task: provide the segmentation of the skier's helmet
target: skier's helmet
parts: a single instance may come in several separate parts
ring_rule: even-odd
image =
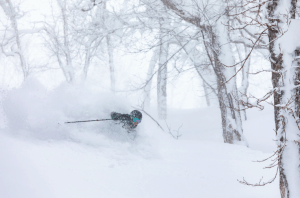
[[[130,113],[131,119],[138,118],[141,122],[142,118],[142,113],[141,112],[137,110],[134,110]]]

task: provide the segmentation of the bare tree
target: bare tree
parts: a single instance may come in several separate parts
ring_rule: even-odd
[[[13,37],[15,41],[16,47],[11,47],[11,52],[6,52],[4,48],[9,42],[10,39],[11,41],[11,38],[8,38],[5,42],[1,44],[1,51],[7,56],[13,56],[18,55],[23,73],[24,80],[27,78],[29,70],[28,65],[24,56],[23,48],[21,43],[20,32],[18,26],[18,22],[17,20],[18,14],[11,0],[0,0],[0,5],[5,13],[9,18],[12,26],[13,32]]]
[[[87,1],[78,1],[73,4],[74,10],[72,13],[72,19],[71,23],[72,23],[74,37],[76,41],[82,48],[80,53],[84,58],[84,62],[83,66],[82,75],[83,80],[87,80],[88,73],[90,66],[95,58],[104,58],[106,53],[104,51],[106,45],[108,44],[102,41],[105,41],[108,34],[105,29],[106,9],[106,1],[100,2],[85,0]]]
[[[258,2],[246,1],[240,6],[247,9],[245,9],[235,16],[242,27],[243,31],[247,31],[246,27],[255,27],[258,31],[254,33],[250,32],[248,40],[252,41],[252,46],[250,51],[247,56],[248,58],[255,47],[264,48],[268,47],[271,70],[266,70],[272,73],[272,80],[273,88],[261,98],[251,97],[252,103],[244,100],[239,101],[245,106],[249,108],[256,107],[263,109],[262,102],[267,102],[274,107],[276,134],[276,139],[278,148],[273,156],[277,156],[269,167],[276,167],[279,172],[280,182],[280,188],[281,198],[293,198],[300,197],[300,192],[299,188],[300,180],[300,140],[299,142],[300,130],[299,122],[300,114],[300,68],[299,70],[300,63],[298,58],[300,54],[299,48],[300,44],[300,40],[296,39],[298,34],[297,30],[300,28],[300,23],[296,20],[296,0],[286,1],[288,0],[273,0],[269,1],[262,1]],[[275,181],[273,179],[268,182],[260,182],[255,186],[262,186]],[[273,102],[266,101],[273,96]],[[246,16],[243,21],[241,16]],[[245,20],[245,18],[251,18],[251,20]],[[245,41],[241,42],[249,46]],[[254,98],[257,102],[252,102]],[[268,42],[264,41],[267,37]],[[244,181],[243,184],[249,184]]]
[[[45,28],[46,36],[45,40],[47,47],[53,54],[56,58],[59,65],[62,70],[64,75],[67,82],[72,83],[74,80],[74,73],[72,53],[72,49],[71,45],[74,45],[70,41],[71,34],[70,33],[70,22],[68,18],[69,17],[68,12],[68,6],[66,1],[61,0],[57,0],[58,9],[60,10],[59,16],[52,15],[53,19],[52,23],[47,21],[45,24]]]
[[[243,134],[241,117],[238,102],[233,98],[238,98],[238,90],[237,92],[235,73],[236,75],[235,67],[229,67],[234,65],[234,61],[231,47],[229,43],[228,31],[226,25],[228,22],[228,11],[226,2],[224,2],[224,12],[216,16],[209,16],[212,18],[219,18],[213,24],[213,20],[207,20],[204,12],[203,14],[200,8],[194,15],[185,10],[185,5],[183,4],[175,3],[172,1],[161,0],[166,7],[174,12],[174,13],[187,22],[196,26],[202,34],[205,47],[208,52],[210,58],[214,63],[214,70],[217,77],[218,89],[218,98],[221,111],[223,133],[224,143],[232,143],[241,141],[245,141]],[[193,1],[191,2],[196,3],[194,7],[201,6]]]
[[[150,98],[150,92],[152,84],[153,75],[157,74],[157,84],[156,88],[157,94],[157,103],[158,117],[161,119],[167,119],[167,91],[168,67],[170,44],[170,39],[169,34],[172,27],[170,26],[171,20],[169,16],[168,17],[168,12],[161,3],[161,2],[153,0],[141,0],[139,7],[146,10],[141,12],[134,10],[132,14],[138,22],[128,22],[126,26],[135,26],[135,31],[139,31],[143,34],[147,35],[149,34],[152,36],[146,38],[146,44],[142,45],[139,43],[138,51],[148,51],[152,50],[153,54],[149,66],[147,76],[145,83],[143,87],[144,93],[144,106],[147,107],[149,106]],[[143,49],[139,46],[147,46],[149,49]],[[154,71],[155,66],[158,61],[158,67],[156,71]],[[144,33],[148,31],[148,34]]]
[[[123,38],[121,36],[125,29],[124,25],[129,25],[125,22],[128,18],[127,13],[127,5],[128,1],[122,1],[124,2],[116,5],[120,11],[117,12],[112,5],[109,6],[109,0],[99,1],[92,1],[87,0],[79,3],[85,2],[88,6],[81,7],[80,11],[88,14],[89,21],[84,29],[81,29],[79,38],[81,45],[85,45],[85,51],[86,63],[84,69],[84,74],[86,77],[87,73],[88,65],[90,64],[89,60],[93,58],[93,56],[103,56],[103,54],[107,55],[108,63],[110,74],[110,90],[115,93],[116,89],[116,84],[115,69],[114,56],[116,48]],[[85,40],[88,40],[90,44],[85,43]],[[105,52],[100,50],[105,48]],[[85,20],[81,22],[86,23]]]

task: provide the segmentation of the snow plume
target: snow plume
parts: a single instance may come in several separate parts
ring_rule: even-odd
[[[82,142],[94,145],[100,143],[95,140],[101,136],[109,136],[115,140],[121,140],[128,137],[127,132],[119,125],[117,125],[111,121],[101,122],[92,122],[69,124],[65,124],[66,121],[101,119],[110,118],[111,111],[115,111],[123,113],[128,113],[132,110],[129,102],[124,99],[110,94],[97,91],[97,88],[92,85],[71,85],[67,83],[62,84],[54,90],[49,91],[37,80],[32,78],[25,81],[22,87],[9,91],[3,101],[4,109],[8,122],[7,131],[12,134],[32,138],[36,138],[44,140],[69,140],[77,142]],[[124,136],[116,135],[118,133],[124,134]]]

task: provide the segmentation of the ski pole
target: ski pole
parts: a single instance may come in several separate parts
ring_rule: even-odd
[[[72,123],[85,122],[90,122],[97,121],[101,121],[114,120],[112,119],[98,119],[94,120],[89,120],[79,121],[65,122],[66,123]]]

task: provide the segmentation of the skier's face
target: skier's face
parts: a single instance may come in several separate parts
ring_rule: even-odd
[[[137,118],[133,118],[133,121],[136,126],[138,124],[142,121]]]

